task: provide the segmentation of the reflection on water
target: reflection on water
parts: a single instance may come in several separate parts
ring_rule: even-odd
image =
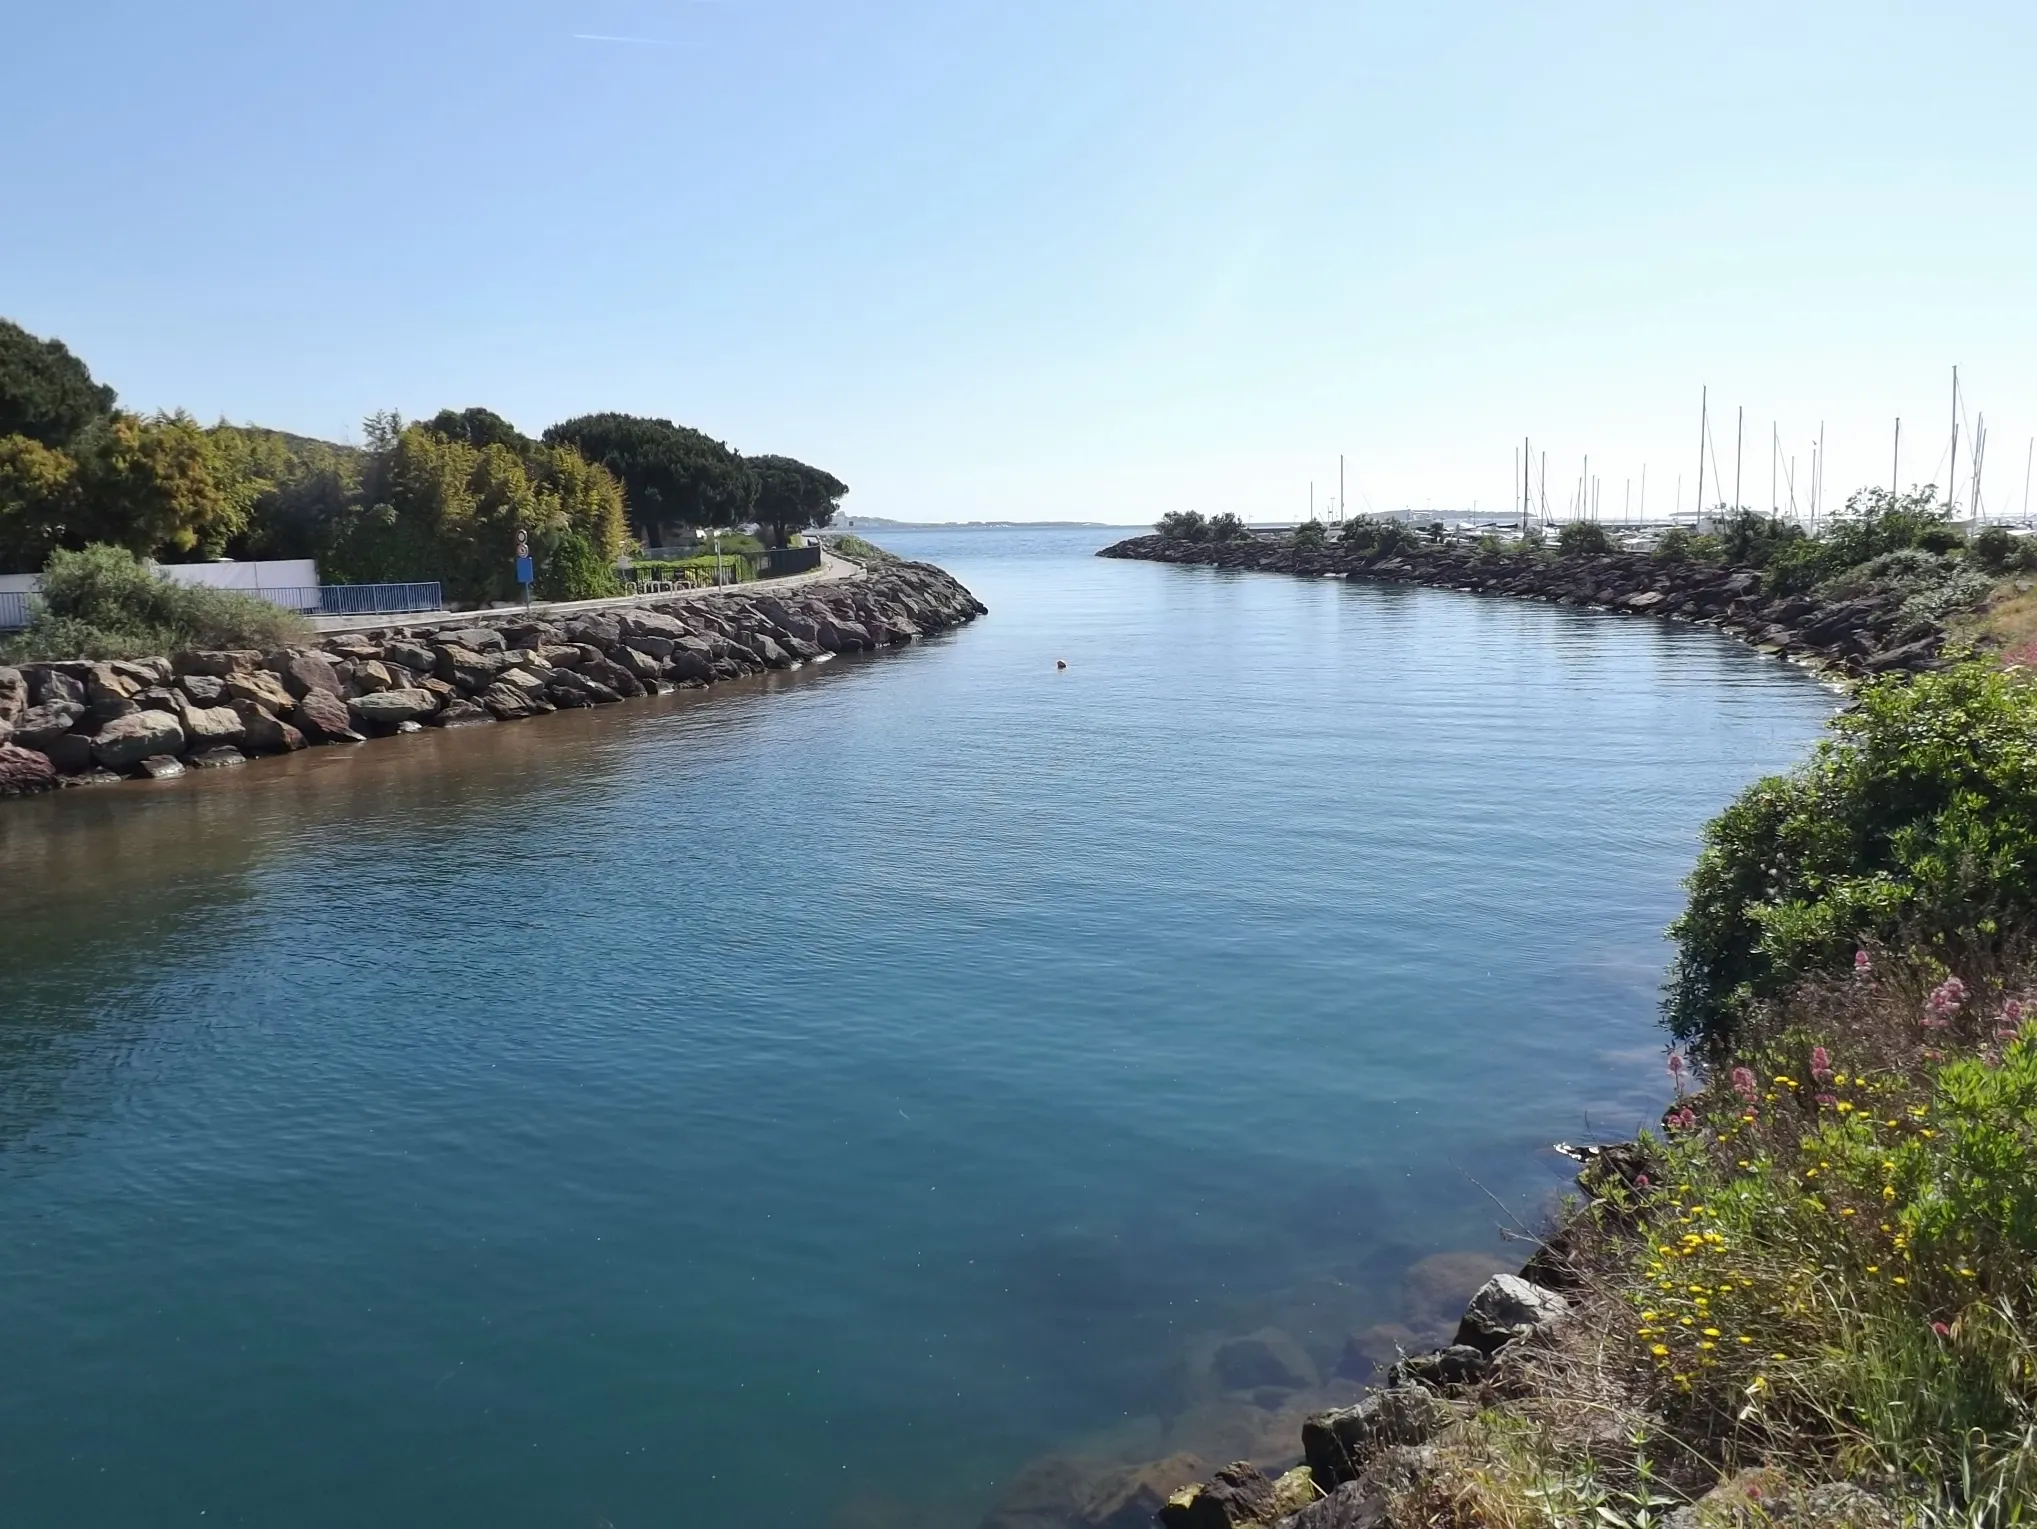
[[[1796,757],[1830,707],[1810,681],[1708,633],[1465,596],[1097,562],[1093,533],[899,534],[957,571],[993,608],[978,625],[921,647],[689,696],[303,755],[171,783],[68,793],[0,810],[0,1311],[14,1384],[0,1392],[0,1499],[8,1523],[259,1522],[974,1524],[1000,1493],[1062,1491],[1070,1448],[1149,1461],[1183,1447],[1226,1459],[1293,1439],[1293,1411],[1439,1323],[1463,1282],[1508,1259],[1494,1199],[1529,1220],[1560,1180],[1547,1140],[1632,1127],[1661,1096],[1651,1001],[1696,824],[1750,776]]]

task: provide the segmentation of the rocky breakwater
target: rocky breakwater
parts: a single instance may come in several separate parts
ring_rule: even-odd
[[[1946,635],[1943,627],[1905,612],[1902,593],[1879,593],[1830,602],[1812,595],[1765,591],[1762,571],[1703,563],[1658,561],[1645,554],[1624,552],[1585,555],[1497,554],[1455,544],[1430,545],[1389,555],[1366,554],[1333,546],[1311,549],[1256,539],[1229,543],[1197,543],[1151,535],[1129,539],[1102,550],[1099,556],[1228,568],[1409,583],[1717,625],[1761,648],[1850,676],[1937,668]]]
[[[510,721],[800,666],[826,657],[895,646],[966,623],[986,610],[963,586],[937,567],[907,562],[871,574],[773,592],[766,588],[605,607],[544,620],[498,611],[437,627],[404,627],[328,638],[315,647],[274,651],[188,652],[133,660],[44,662],[0,669],[0,796],[243,764],[249,757],[422,730]]]

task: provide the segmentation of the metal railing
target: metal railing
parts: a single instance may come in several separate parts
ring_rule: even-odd
[[[304,614],[332,617],[411,614],[435,612],[444,609],[441,583],[425,583],[287,587],[237,591]],[[29,624],[40,596],[25,592],[0,592],[0,630],[21,629]]]

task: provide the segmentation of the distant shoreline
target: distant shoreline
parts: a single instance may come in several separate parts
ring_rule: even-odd
[[[999,529],[1130,529],[1138,523],[1115,523],[1080,521],[1026,521],[992,520],[952,522],[915,522],[860,516],[852,518],[844,517],[840,522],[840,529],[851,531],[874,529],[879,530],[955,530]]]

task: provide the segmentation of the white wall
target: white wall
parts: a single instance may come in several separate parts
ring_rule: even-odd
[[[178,583],[254,592],[267,590],[315,588],[319,582],[315,561],[308,559],[249,562],[213,562],[177,565],[157,565],[163,575]]]

